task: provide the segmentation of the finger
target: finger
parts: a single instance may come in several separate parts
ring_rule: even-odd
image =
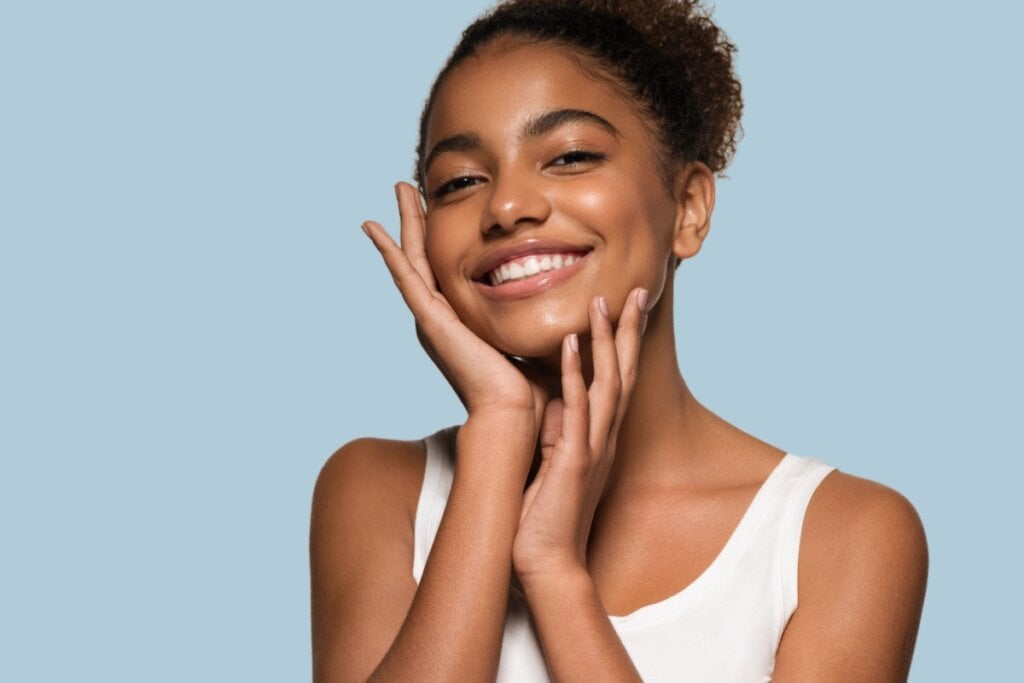
[[[524,493],[522,509],[520,519],[520,525],[530,512],[533,503],[545,483],[547,474],[550,469],[550,465],[551,461],[550,457],[543,457],[535,475]]]
[[[598,297],[592,303],[589,310],[592,342],[591,346],[594,377],[589,392],[590,414],[590,443],[592,452],[596,458],[604,453],[608,437],[617,414],[621,389],[621,378],[619,369],[617,352],[606,302],[603,297]]]
[[[415,326],[416,335],[421,346],[455,392],[462,405],[468,409],[469,405],[465,395],[457,381],[439,355],[435,346],[426,334],[421,325],[417,322]]]
[[[372,221],[368,221],[363,224],[364,231],[379,251],[403,298],[417,320],[422,323],[429,319],[428,312],[435,299],[434,291],[425,283],[404,252],[382,226]]]
[[[550,456],[550,452],[558,442],[562,434],[562,423],[564,411],[564,402],[559,399],[553,399],[546,404],[541,425],[540,436],[539,440],[543,456],[546,458]]]
[[[436,288],[435,278],[426,253],[425,242],[425,217],[418,191],[407,183],[398,183],[395,187],[396,196],[398,203],[400,218],[400,234],[402,248],[412,264],[429,288]]]
[[[626,410],[631,393],[636,381],[642,334],[647,315],[646,310],[648,295],[647,290],[637,287],[627,298],[615,334],[615,344],[621,383],[620,396],[615,425],[619,424]]]
[[[528,360],[519,357],[503,354],[508,361],[524,376],[529,383],[534,397],[534,403],[538,411],[536,415],[537,424],[541,424],[544,410],[553,396],[558,395],[558,378],[553,378]]]
[[[561,375],[563,402],[561,421],[561,442],[566,446],[567,454],[586,454],[588,449],[589,413],[590,409],[586,386],[583,378],[579,350],[578,336],[574,333],[565,337],[562,344]]]

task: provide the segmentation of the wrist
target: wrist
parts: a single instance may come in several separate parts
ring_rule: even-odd
[[[537,442],[538,430],[534,413],[527,410],[491,410],[484,412],[471,412],[458,431],[456,438],[456,446],[483,444],[500,449],[515,449],[528,448],[532,457]]]
[[[539,406],[531,396],[528,400],[521,401],[507,400],[491,400],[484,403],[476,402],[466,402],[467,424],[478,425],[489,430],[503,432],[522,432],[536,435],[539,427],[543,406]]]
[[[596,597],[596,587],[592,577],[585,566],[577,562],[565,562],[557,565],[527,570],[516,567],[516,575],[528,600],[545,600],[551,597],[556,597],[561,600],[573,600],[579,598]]]
[[[532,415],[519,411],[492,411],[494,412],[470,414],[464,424],[459,428],[456,438],[456,472],[473,469],[478,463],[491,477],[506,470],[518,474],[522,480],[518,482],[520,494],[535,453],[537,438],[537,429]]]

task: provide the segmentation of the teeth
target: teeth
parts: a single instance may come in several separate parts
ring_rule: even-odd
[[[494,269],[488,274],[488,280],[492,286],[497,286],[507,282],[522,279],[536,275],[540,273],[567,267],[578,261],[581,257],[577,257],[571,254],[564,255],[560,254],[547,254],[539,256],[529,256],[521,261],[512,261],[505,263]]]

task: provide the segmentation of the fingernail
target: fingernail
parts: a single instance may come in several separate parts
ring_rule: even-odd
[[[648,290],[641,288],[637,296],[637,302],[638,306],[642,312],[646,312],[646,308],[648,300]]]
[[[579,349],[578,341],[578,337],[576,333],[573,333],[568,336],[568,342],[571,349],[574,353],[578,353]]]
[[[606,301],[605,297],[601,296],[603,297],[598,297],[598,304],[599,308],[603,314],[607,317],[609,315]]]
[[[364,223],[360,225],[362,230],[369,238],[370,234],[368,224]]]

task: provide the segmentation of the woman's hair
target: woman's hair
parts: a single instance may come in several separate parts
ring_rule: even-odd
[[[712,20],[698,0],[504,0],[469,26],[435,81],[422,111],[415,175],[422,188],[426,130],[434,101],[447,75],[463,61],[497,39],[508,38],[567,46],[575,51],[582,67],[608,77],[637,103],[655,125],[661,149],[659,156],[666,172],[692,161],[700,161],[720,175],[731,160],[740,132],[740,117],[742,108],[741,87],[733,69],[734,46]]]

